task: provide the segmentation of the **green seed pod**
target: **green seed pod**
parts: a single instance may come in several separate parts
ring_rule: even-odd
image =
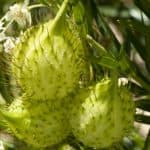
[[[71,108],[70,118],[70,122],[73,134],[74,134],[77,139],[87,146],[92,147],[101,148],[105,148],[109,147],[113,144],[121,140],[123,136],[125,136],[128,131],[132,128],[134,119],[134,104],[131,98],[131,94],[129,92],[126,88],[127,87],[117,87],[117,89],[115,89],[113,82],[109,79],[105,79],[105,80],[88,89],[84,89],[80,92],[76,98],[72,107]]]
[[[12,102],[12,103],[8,108],[7,110],[0,111],[8,127],[18,138],[35,147],[44,147],[51,146],[60,142],[68,135],[68,124],[66,119],[65,108],[63,104],[65,100],[58,103],[48,103],[48,100],[43,103],[39,101],[33,101],[29,103],[29,100],[26,99],[28,98],[24,96],[20,98]]]
[[[12,71],[15,77],[23,91],[32,97],[32,99],[50,100],[51,99],[60,99],[64,97],[75,90],[75,89],[79,87],[83,77],[88,78],[89,66],[87,62],[87,48],[85,44],[80,35],[81,30],[79,26],[74,22],[73,17],[68,18],[64,15],[62,15],[62,9],[64,9],[63,5],[65,4],[66,0],[65,0],[63,4],[55,18],[47,23],[32,28],[27,30],[22,36],[19,44],[15,48],[12,53]]]

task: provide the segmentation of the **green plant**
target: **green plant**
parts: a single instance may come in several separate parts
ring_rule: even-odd
[[[25,149],[67,149],[88,150],[97,149],[134,150],[138,149],[145,150],[150,150],[149,133],[145,140],[139,135],[138,130],[133,128],[133,114],[136,122],[150,124],[150,116],[143,114],[135,113],[134,102],[135,107],[145,111],[149,111],[150,105],[149,97],[150,87],[150,71],[149,66],[150,56],[149,47],[150,36],[149,32],[150,28],[149,13],[149,0],[144,1],[136,0],[130,4],[119,0],[114,2],[109,1],[75,0],[68,1],[68,0],[51,1],[39,0],[37,2],[25,0],[24,3],[18,3],[11,7],[1,20],[0,36],[1,46],[0,65],[2,69],[0,72],[0,92],[5,99],[9,106],[2,105],[0,109],[2,118],[1,125],[2,130],[10,129],[14,135],[28,144],[21,143]],[[134,12],[139,13],[136,16]],[[45,16],[43,20],[43,12]],[[25,33],[21,34],[22,30]],[[18,149],[16,144],[15,149]]]

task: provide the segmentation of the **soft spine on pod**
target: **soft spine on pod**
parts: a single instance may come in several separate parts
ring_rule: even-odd
[[[77,96],[76,97],[73,106],[71,106],[70,111],[70,123],[72,131],[76,138],[80,141],[87,146],[91,147],[100,148],[107,148],[111,146],[111,145],[120,141],[129,131],[132,128],[134,119],[134,102],[132,101],[131,94],[126,88],[127,87],[118,87],[115,91],[113,90],[114,86],[113,81],[109,79],[105,79],[94,86],[86,89],[81,90]]]
[[[12,53],[12,72],[18,82],[20,86],[23,91],[34,99],[49,100],[53,100],[60,99],[75,91],[75,89],[79,87],[81,82],[82,78],[88,78],[89,74],[88,68],[87,53],[87,48],[85,43],[82,39],[80,35],[81,30],[79,26],[74,22],[74,17],[70,17],[69,19],[62,14],[64,10],[60,10],[57,14],[55,18],[47,23],[27,30],[21,38],[19,44],[15,48]],[[66,4],[65,0],[63,4]]]

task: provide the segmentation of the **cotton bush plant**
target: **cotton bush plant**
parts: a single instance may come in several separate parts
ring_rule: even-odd
[[[42,3],[30,4],[28,0],[23,3],[16,3],[10,7],[8,11],[2,18],[0,24],[0,41],[2,46],[1,51],[4,57],[1,62],[2,66],[8,66],[2,69],[0,78],[3,84],[1,86],[1,92],[7,104],[2,104],[0,108],[1,124],[4,131],[8,130],[10,134],[16,137],[18,141],[22,141],[24,149],[56,149],[60,150],[89,149],[114,149],[118,150],[127,149],[140,149],[147,150],[148,146],[144,142],[142,138],[134,129],[134,120],[141,122],[143,117],[137,115],[134,119],[137,105],[133,100],[135,94],[132,89],[133,84],[145,88],[148,92],[150,86],[141,79],[135,71],[122,45],[122,49],[116,53],[114,49],[116,45],[112,42],[112,50],[107,50],[96,40],[98,35],[94,28],[94,24],[98,24],[96,15],[94,15],[96,2],[88,1],[85,5],[85,1],[77,0],[63,0],[61,1],[39,1]],[[44,22],[40,22],[33,26],[33,18],[32,9],[42,9],[50,9],[53,16]],[[18,27],[15,35],[10,33],[14,30],[13,26],[14,22]],[[111,32],[107,32],[110,36],[114,36]],[[140,101],[142,110],[143,101]],[[145,123],[149,123],[147,117]],[[10,87],[7,92],[3,91]],[[12,82],[15,86],[11,86]]]

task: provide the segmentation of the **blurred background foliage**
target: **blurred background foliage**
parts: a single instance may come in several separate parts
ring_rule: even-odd
[[[129,137],[125,137],[121,143],[119,143],[109,150],[150,150],[150,88],[150,0],[82,0],[86,8],[86,14],[88,18],[89,23],[92,24],[92,29],[90,29],[90,35],[95,41],[95,47],[91,47],[97,50],[98,62],[97,64],[93,66],[95,70],[95,78],[99,80],[99,76],[103,70],[101,68],[104,66],[110,69],[117,68],[120,75],[118,76],[128,78],[130,83],[133,96],[137,109],[135,116],[135,128]],[[11,78],[9,71],[9,55],[4,50],[4,43],[0,41],[0,103],[11,102],[13,98],[20,92],[18,88],[14,82]],[[0,0],[0,17],[2,18],[8,11],[10,6],[16,3],[25,3],[29,5],[40,5],[45,7],[38,7],[31,10],[32,24],[33,25],[41,23],[53,17],[54,15],[51,10],[51,5],[50,0],[24,0],[26,1],[18,0]],[[26,144],[18,140],[14,137],[2,126],[0,129],[0,150],[7,149],[12,150],[16,149],[27,150],[32,148],[27,146]],[[69,138],[63,143],[48,149],[73,150],[77,149],[82,150],[91,150],[88,148],[86,148],[81,144],[71,138]],[[11,26],[6,35],[11,36],[17,36],[21,30],[25,30],[28,26],[21,28],[14,22],[12,28]],[[99,50],[102,48],[109,52],[105,55],[99,57]]]

